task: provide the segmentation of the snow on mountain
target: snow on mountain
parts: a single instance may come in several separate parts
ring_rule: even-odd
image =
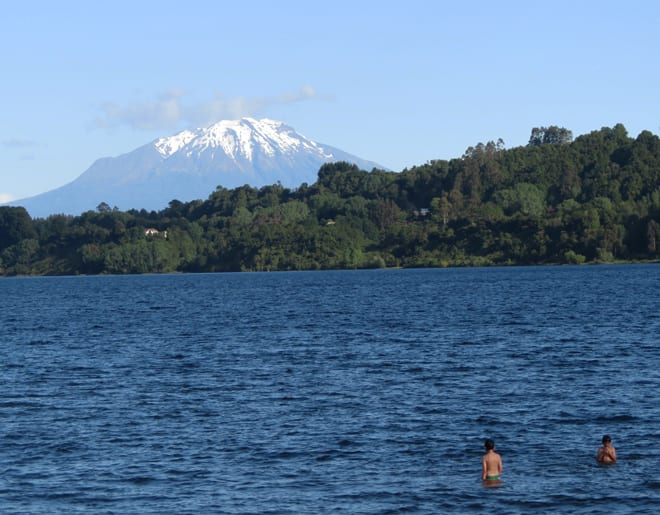
[[[210,149],[222,149],[226,155],[234,159],[253,160],[255,152],[260,151],[267,155],[272,157],[280,153],[290,153],[304,151],[319,155],[324,159],[332,159],[332,154],[325,151],[322,146],[306,138],[281,122],[268,119],[256,120],[252,118],[244,118],[240,120],[222,121],[207,128],[194,131],[184,131],[171,137],[161,138],[155,141],[154,145],[165,158],[182,150],[188,157],[192,157]]]
[[[157,139],[153,144],[162,156],[166,158],[180,150],[180,149],[186,145],[197,136],[197,132],[189,131],[183,131],[174,136]]]
[[[29,198],[10,203],[25,206],[32,217],[44,217],[54,213],[76,214],[95,209],[102,201],[123,210],[134,209],[161,210],[172,200],[187,201],[206,198],[219,186],[233,188],[247,184],[258,187],[279,182],[286,187],[295,188],[305,182],[310,184],[316,181],[319,168],[326,162],[348,161],[366,170],[383,167],[335,148],[312,141],[281,122],[269,119],[243,118],[239,120],[224,120],[205,128],[183,131],[172,136],[160,138],[131,152],[116,157],[99,159],[86,171],[72,182],[54,190]]]

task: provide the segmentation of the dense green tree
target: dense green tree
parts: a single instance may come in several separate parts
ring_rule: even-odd
[[[23,207],[16,207],[0,206],[0,250],[15,244],[22,240],[35,238],[36,234],[33,222],[28,213]]]
[[[556,126],[550,126],[548,127],[540,127],[533,128],[531,134],[528,145],[533,146],[537,146],[549,144],[567,144],[571,142],[573,138],[571,131],[565,128],[561,128]]]

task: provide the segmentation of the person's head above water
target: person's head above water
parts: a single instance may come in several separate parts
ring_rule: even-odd
[[[489,438],[490,439],[486,439],[484,444],[486,449],[486,450],[490,450],[494,449],[495,445],[493,440]]]
[[[604,435],[602,439],[602,443],[604,444],[607,443],[611,443],[611,437],[608,435]]]

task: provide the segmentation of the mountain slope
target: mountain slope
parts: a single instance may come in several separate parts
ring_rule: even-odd
[[[233,188],[247,184],[258,187],[279,182],[286,187],[295,188],[304,182],[311,183],[316,181],[318,169],[326,162],[348,161],[366,170],[383,167],[335,148],[312,141],[281,122],[265,119],[243,118],[239,120],[221,121],[207,128],[183,131],[173,136],[158,139],[131,152],[112,158],[99,159],[77,179],[57,189],[29,198],[11,203],[25,207],[32,217],[43,217],[56,213],[75,214],[94,209],[102,202],[122,210],[134,209],[161,210],[172,200],[187,201],[206,198],[218,186]]]

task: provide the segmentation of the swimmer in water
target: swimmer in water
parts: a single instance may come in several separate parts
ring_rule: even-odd
[[[602,437],[602,446],[598,450],[596,459],[599,463],[608,464],[614,463],[617,461],[616,450],[611,444],[611,438],[608,434]]]
[[[501,481],[500,477],[503,468],[501,456],[494,451],[495,445],[493,439],[485,439],[485,445],[486,453],[482,459],[482,480],[489,484],[496,484]]]

